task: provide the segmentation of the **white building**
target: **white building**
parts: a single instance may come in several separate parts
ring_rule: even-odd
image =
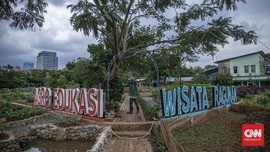
[[[248,85],[256,85],[260,86],[269,87],[270,85],[270,76],[268,71],[267,73],[268,66],[268,62],[267,55],[262,51],[252,53],[243,55],[230,58],[214,62],[218,64],[218,72],[228,72],[233,76],[233,80],[235,84]]]
[[[39,52],[37,58],[37,69],[46,70],[58,70],[58,57],[56,57],[56,52],[42,51],[43,52]]]

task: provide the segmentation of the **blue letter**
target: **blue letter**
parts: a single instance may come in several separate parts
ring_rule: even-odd
[[[176,101],[176,89],[173,89],[173,96],[171,91],[168,91],[168,95],[167,93],[165,89],[162,89],[162,97],[163,109],[163,113],[165,117],[171,116],[175,115]],[[165,95],[167,94],[167,96]]]
[[[184,94],[188,92],[188,87],[187,86],[183,86],[182,89],[182,98],[184,102],[186,102],[182,107],[182,109],[185,114],[188,113],[190,108],[189,109],[190,105],[190,101],[186,94]]]
[[[219,87],[215,86],[213,88],[213,97],[214,107],[218,107],[219,105],[219,101],[218,92],[218,88]]]
[[[182,114],[181,107],[181,90],[179,86],[177,89],[177,105],[178,115],[181,115]]]
[[[237,102],[237,95],[236,91],[237,91],[235,86],[232,86],[232,90],[231,88],[232,92],[232,97],[231,101],[233,102]]]
[[[202,87],[200,86],[196,86],[196,90],[198,99],[199,106],[199,110],[202,110],[202,97],[201,99],[202,95],[201,97],[202,89]]]
[[[224,105],[228,104],[228,101],[227,98],[228,100],[227,95],[227,91],[225,86],[222,86],[222,87],[223,101]]]
[[[219,88],[219,105],[224,105],[223,94],[223,90],[222,92],[223,87],[221,85]]]
[[[205,86],[203,86],[203,105],[202,109],[204,110],[206,105],[207,110],[209,108],[209,104],[208,100],[207,91]]]
[[[227,86],[227,99],[229,105],[231,102],[231,87],[229,86]]]
[[[193,85],[191,88],[191,90],[190,101],[191,99],[190,103],[191,101],[190,112],[193,112],[194,107],[196,112],[197,110],[198,112],[198,106],[196,97],[196,93],[194,87]]]

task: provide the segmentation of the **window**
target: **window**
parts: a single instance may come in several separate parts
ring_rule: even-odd
[[[237,66],[234,66],[233,69],[235,74],[239,73],[238,72]]]
[[[255,65],[251,65],[251,73],[256,73],[256,66]]]
[[[244,66],[244,71],[245,73],[249,73],[249,66],[247,65]]]

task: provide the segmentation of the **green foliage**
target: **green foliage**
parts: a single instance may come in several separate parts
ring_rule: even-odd
[[[110,101],[109,108],[110,109],[114,109],[112,110],[118,111],[119,109],[119,107],[118,102],[114,101]]]
[[[241,129],[241,125],[245,119],[247,115],[233,112],[230,111],[229,113],[221,114],[211,119],[206,121],[199,125],[196,125],[192,127],[188,127],[187,129],[183,129],[179,125],[179,130],[175,130],[172,134],[177,141],[181,143],[185,151],[199,152],[200,151],[220,151],[218,150],[224,151],[235,151],[239,150],[239,147],[242,147],[241,142]],[[219,144],[222,143],[222,150]]]
[[[41,109],[34,107],[24,107],[24,108],[12,106],[10,103],[6,102],[5,103],[1,102],[0,103],[0,114],[2,114],[6,117],[7,121],[11,121],[23,119],[38,115],[45,113],[46,112],[42,109]]]
[[[110,100],[119,102],[120,100],[121,102],[123,91],[124,91],[124,87],[120,78],[116,77],[113,81],[110,82]]]
[[[196,74],[192,79],[193,83],[198,84],[206,84],[207,82],[207,78],[205,74],[201,73],[202,74]]]
[[[147,103],[141,98],[139,100],[143,110],[150,116],[152,117],[150,118],[157,117],[160,110],[160,107],[157,105],[150,105]]]
[[[1,93],[0,95],[3,99],[7,101],[20,100],[26,100],[28,102],[33,102],[34,99],[32,89],[31,92],[20,92],[22,91],[16,92],[11,92]]]
[[[83,84],[83,86],[89,88],[94,86],[100,84],[104,77],[104,75],[100,70],[100,68],[96,65],[93,64],[91,60],[84,58],[78,58],[78,60],[73,64],[75,65],[70,71],[69,69],[70,75],[71,77],[74,82],[79,84]]]
[[[257,107],[266,108],[270,108],[270,99],[268,95],[264,93],[263,93],[259,95],[252,95],[250,94],[246,96],[245,97],[243,100],[243,104],[251,107]]]
[[[224,72],[219,72],[217,77],[215,78],[214,83],[217,85],[221,85],[219,86],[226,85],[224,86],[231,85],[232,85],[233,81],[232,80],[232,75],[230,73]]]
[[[59,89],[60,88],[66,88],[67,80],[64,75],[61,75],[57,81]]]
[[[147,108],[146,112],[152,117],[157,117],[158,115],[159,110],[160,112],[160,107],[157,105],[152,105],[154,106],[149,106],[149,108]]]
[[[30,28],[35,31],[35,26],[42,27],[45,20],[44,21],[43,13],[47,13],[45,9],[48,5],[48,3],[44,2],[44,0],[7,0],[9,1],[5,1],[1,2],[0,9],[1,10],[0,21],[3,20],[11,21],[10,26],[13,27],[18,27],[21,29],[25,29]],[[24,4],[24,7],[20,9],[14,9],[19,6]]]
[[[159,88],[155,88],[151,90],[151,93],[154,98],[159,98],[160,96],[160,89]]]
[[[94,67],[100,66],[98,74],[104,76],[109,62],[114,55],[116,58],[111,69],[109,69],[111,74],[109,79],[112,80],[116,77],[119,71],[119,67],[124,65],[126,69],[125,72],[131,69],[137,73],[144,72],[139,67],[147,67],[143,70],[148,70],[147,75],[152,78],[154,78],[153,70],[151,61],[144,56],[142,58],[137,51],[143,52],[143,54],[152,55],[160,65],[159,72],[162,76],[175,75],[179,76],[181,74],[180,70],[174,70],[179,68],[187,61],[192,62],[197,61],[200,54],[207,54],[214,55],[218,50],[218,45],[223,46],[227,44],[230,37],[236,41],[239,40],[245,44],[256,43],[258,38],[254,31],[245,31],[242,26],[234,25],[231,18],[215,17],[214,19],[205,21],[206,18],[210,18],[216,15],[224,8],[227,10],[236,10],[236,3],[243,0],[232,1],[228,0],[224,1],[220,1],[216,0],[212,1],[208,0],[198,2],[192,5],[188,5],[185,1],[179,1],[171,0],[163,1],[149,0],[133,1],[124,0],[122,1],[82,1],[67,6],[71,11],[72,15],[70,22],[75,31],[81,31],[88,36],[91,34],[98,40],[99,45],[89,45],[88,51],[90,52]],[[155,20],[158,24],[140,24],[145,19]],[[171,9],[176,9],[177,11],[168,17],[167,12]],[[202,21],[200,25],[191,25],[197,20]],[[169,32],[175,33],[170,36],[167,33]],[[154,50],[149,50],[149,48],[154,48]],[[103,86],[105,82],[102,78]]]
[[[161,152],[167,152],[168,150],[164,141],[160,135],[157,135],[153,138],[155,138],[154,143],[155,141],[155,145],[156,143],[158,147],[158,151]]]

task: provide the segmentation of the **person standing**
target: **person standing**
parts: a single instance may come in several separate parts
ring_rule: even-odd
[[[135,80],[132,76],[131,78],[130,76],[128,86],[129,87],[129,91],[130,105],[130,111],[128,112],[129,114],[133,113],[133,102],[135,103],[137,111],[136,114],[140,113],[139,112],[138,97],[139,93],[138,95],[138,91]]]

